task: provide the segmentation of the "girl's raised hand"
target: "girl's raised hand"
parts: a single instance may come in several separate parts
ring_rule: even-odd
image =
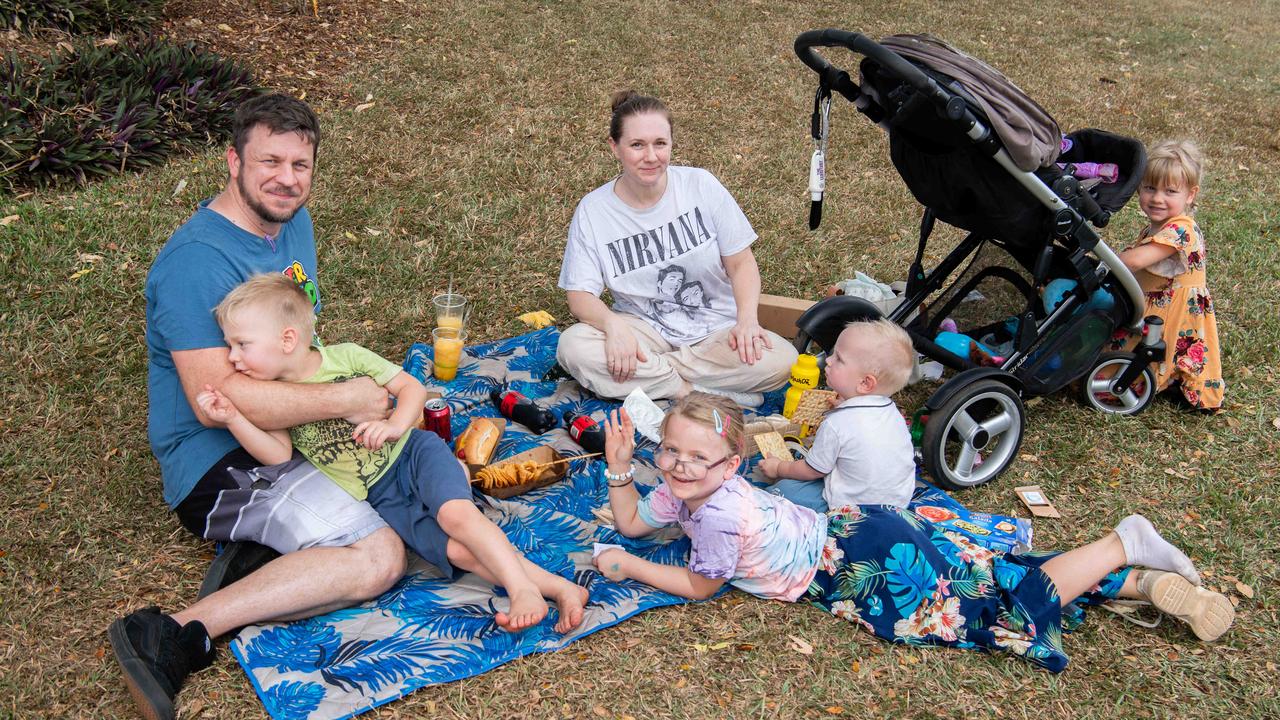
[[[629,471],[635,447],[635,431],[633,423],[625,409],[619,408],[612,411],[606,416],[604,425],[605,435],[605,458],[609,468],[609,472],[615,474],[623,474]]]

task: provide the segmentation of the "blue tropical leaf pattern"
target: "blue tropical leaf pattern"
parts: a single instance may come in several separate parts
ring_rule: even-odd
[[[386,685],[398,682],[414,674],[432,661],[433,652],[438,646],[437,641],[413,637],[393,637],[377,640],[354,640],[343,643],[334,657],[327,660],[320,668],[321,676],[329,684],[360,691],[365,688],[375,691]]]
[[[897,608],[900,613],[911,611],[932,594],[937,585],[937,579],[932,567],[919,547],[910,543],[898,543],[891,548],[884,567],[888,571],[887,582]]]
[[[246,646],[246,654],[253,664],[272,668],[278,672],[286,672],[318,666],[324,658],[336,653],[341,641],[340,636],[332,625],[318,623],[313,619],[292,624],[265,628]]]
[[[588,588],[590,596],[583,625],[566,636],[552,630],[559,617],[554,607],[542,624],[516,635],[497,628],[493,613],[506,607],[506,594],[472,574],[451,582],[423,563],[377,600],[306,621],[245,628],[230,645],[235,657],[254,680],[265,709],[274,718],[333,719],[368,710],[424,686],[466,678],[531,653],[555,650],[598,629],[651,608],[688,601],[635,582],[611,583],[588,564],[592,541],[622,542],[632,551],[661,563],[682,564],[688,560],[688,540],[682,537],[667,543],[622,539],[609,528],[598,525],[591,511],[608,503],[598,462],[572,461],[567,480],[508,500],[484,499],[483,510],[533,562]],[[576,383],[543,381],[554,363],[558,331],[548,328],[487,346],[469,348],[454,382],[438,384],[431,376],[431,346],[419,343],[409,348],[403,367],[407,372],[444,393],[452,413],[451,425],[455,438],[474,417],[499,417],[487,394],[495,387],[508,386],[534,399],[561,417],[566,410],[591,413],[598,419],[617,405],[586,394]],[[566,456],[583,453],[561,427],[538,436],[511,422],[497,452],[503,457],[547,443]],[[651,461],[652,449],[641,446],[636,462]],[[585,554],[585,562],[570,559]]]
[[[266,690],[264,694],[264,704],[270,696],[270,704],[278,708],[277,718],[307,718],[319,705],[325,696],[325,689],[323,685],[311,682],[289,681],[284,681]]]
[[[668,542],[629,539],[598,523],[591,511],[608,503],[600,463],[574,460],[565,481],[505,501],[480,496],[482,508],[534,562],[589,589],[583,625],[564,636],[553,631],[559,614],[553,610],[542,623],[519,635],[497,629],[492,616],[509,602],[504,592],[472,574],[449,581],[423,562],[381,597],[358,606],[300,622],[245,627],[231,643],[231,651],[251,677],[267,712],[276,719],[334,720],[367,711],[422,687],[469,677],[528,654],[557,650],[590,633],[651,608],[688,602],[636,582],[611,583],[589,563],[591,542],[613,542],[655,562],[680,566],[688,561],[689,543],[683,536]],[[854,513],[833,524],[849,532],[844,548],[850,561],[871,563],[854,600],[858,607],[823,605],[836,615],[859,622],[892,639],[893,623],[922,609],[937,607],[937,617],[946,620],[952,597],[940,598],[941,583],[983,586],[981,573],[954,565],[937,534],[920,522],[911,525],[919,540],[893,545],[890,535],[861,530],[865,516]],[[488,391],[503,385],[515,388],[562,417],[565,411],[590,413],[598,419],[616,405],[587,394],[574,382],[546,382],[545,375],[554,365],[558,330],[548,328],[497,343],[469,348],[456,381],[436,384],[430,376],[431,346],[417,343],[407,352],[403,369],[428,384],[443,390],[451,411],[455,438],[474,417],[498,417]],[[971,612],[971,603],[991,603],[998,589],[992,582],[981,599],[962,599],[965,636],[954,644],[1017,652],[1053,670],[1066,665],[1059,643],[1057,596],[1033,575],[1019,583],[1014,610]],[[536,436],[511,423],[499,449],[504,456],[544,443],[569,456],[583,452],[561,427]],[[996,622],[998,618],[1040,628],[1041,644],[1025,650],[1021,637]],[[1104,580],[1102,590],[1067,606],[1070,612],[1119,590],[1124,574]],[[654,443],[640,439],[636,451],[636,466],[651,469]],[[768,393],[761,414],[779,411],[783,391]],[[1012,564],[1038,566],[1052,554],[1007,558]],[[835,580],[820,573],[811,586],[818,595]],[[898,641],[929,644],[940,641],[932,636]],[[1002,586],[1018,571],[1000,568]],[[655,485],[637,482],[637,491],[646,495]],[[869,511],[877,522],[891,512]]]

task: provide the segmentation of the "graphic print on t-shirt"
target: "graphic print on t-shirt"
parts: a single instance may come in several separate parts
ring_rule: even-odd
[[[396,443],[391,441],[385,443],[377,450],[369,450],[352,438],[354,426],[342,418],[315,421],[294,427],[289,430],[293,446],[318,468],[327,472],[331,468],[355,476],[366,489],[374,479],[378,477],[389,464]],[[354,374],[334,381],[341,382],[363,375]]]
[[[711,308],[711,302],[701,281],[697,280],[687,281],[688,271],[683,265],[672,264],[658,269],[657,296],[649,301],[646,314],[648,319],[661,330],[666,330],[667,334],[699,337],[709,334],[712,318],[707,317],[702,311]]]
[[[319,303],[319,292],[316,284],[307,274],[303,266],[300,262],[295,260],[292,264],[283,271],[284,275],[292,280],[304,290],[312,303],[314,309],[318,307]]]
[[[614,279],[656,263],[668,262],[698,247],[712,237],[703,220],[701,210],[695,206],[691,211],[683,213],[669,223],[618,239],[607,244],[611,275]]]
[[[713,304],[703,281],[689,276],[705,263],[684,264],[671,262],[665,265],[660,264],[680,257],[698,248],[713,237],[703,221],[701,211],[696,207],[671,221],[637,234],[626,236],[607,244],[614,279],[633,272],[649,273],[656,267],[657,293],[640,309],[644,316],[668,337],[700,338],[710,333],[720,317],[708,312]]]

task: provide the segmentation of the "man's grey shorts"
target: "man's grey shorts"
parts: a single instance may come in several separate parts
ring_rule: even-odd
[[[243,449],[236,449],[225,456],[203,476],[192,491],[175,509],[181,523],[197,536],[216,541],[253,541],[270,547],[283,554],[315,546],[341,547],[351,545],[387,525],[367,502],[356,500],[298,454],[285,464],[262,467]]]

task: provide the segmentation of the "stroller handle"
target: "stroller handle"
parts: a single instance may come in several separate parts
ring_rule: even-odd
[[[833,66],[813,48],[818,47],[843,47],[874,60],[927,96],[944,106],[951,96],[921,70],[894,52],[859,33],[830,28],[803,32],[795,39],[794,46],[796,54],[803,63],[819,74],[827,85],[843,93],[847,89],[841,87],[840,79],[851,84],[847,72]]]

